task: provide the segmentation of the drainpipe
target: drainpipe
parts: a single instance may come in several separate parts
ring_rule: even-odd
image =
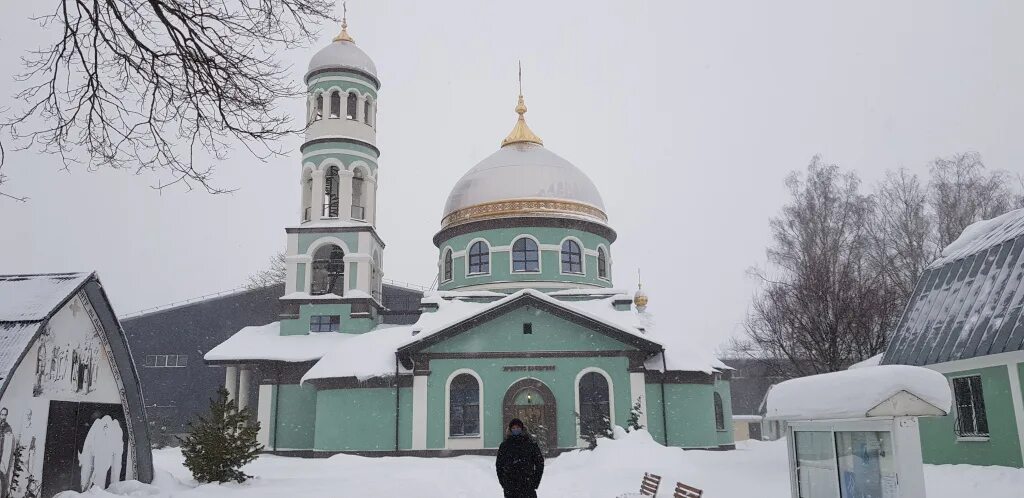
[[[277,432],[279,425],[279,420],[278,415],[279,409],[281,373],[281,367],[279,364],[276,369],[274,392],[274,422],[272,434],[272,449],[276,454],[277,448],[276,444],[277,436]]]
[[[663,367],[663,372],[660,385],[662,402],[661,404],[663,425],[664,443],[667,448],[668,445],[668,439],[666,407],[667,401],[665,391],[665,378],[667,375],[667,363],[665,357],[665,349],[662,347],[661,352]]]
[[[399,380],[399,361],[398,354],[396,351],[395,356],[395,375],[394,379],[395,385],[395,436],[394,449],[397,453],[399,450],[399,411],[400,407],[399,398],[400,387]]]

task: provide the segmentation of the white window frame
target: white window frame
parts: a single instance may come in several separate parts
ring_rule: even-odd
[[[612,378],[608,372],[601,368],[597,367],[586,367],[577,374],[574,381],[574,414],[580,414],[580,401],[579,390],[582,377],[588,373],[595,372],[604,376],[608,384],[609,396],[609,422],[611,427],[615,427],[615,393],[614,384]],[[575,417],[575,426],[577,445],[579,447],[587,447],[587,443],[581,439],[580,417]]]
[[[508,247],[509,257],[509,271],[511,275],[520,274],[541,274],[543,271],[543,250],[539,241],[536,237],[528,234],[520,234],[514,238]],[[526,238],[531,240],[536,244],[537,248],[538,260],[537,259],[538,271],[518,271],[514,270],[514,245],[522,238]],[[559,244],[559,254],[560,252],[560,246]]]
[[[445,449],[483,449],[483,434],[485,434],[484,405],[485,395],[483,380],[477,372],[468,368],[462,368],[454,371],[448,376],[445,383],[444,398],[444,430]],[[474,377],[478,383],[479,395],[478,411],[479,431],[478,435],[462,436],[450,436],[450,429],[451,410],[450,401],[450,392],[451,384],[455,377],[462,374],[468,374]]]
[[[493,270],[493,261],[494,249],[490,242],[484,238],[474,238],[468,243],[464,252],[464,264],[465,278],[472,278],[490,276]],[[488,259],[487,272],[470,273],[470,258],[471,248],[478,242],[483,242],[487,248]],[[453,272],[454,270],[454,253],[453,255]]]
[[[574,236],[566,236],[558,245],[558,263],[560,275],[579,276],[587,276],[587,268],[586,257],[587,259],[586,248],[580,239]],[[563,247],[566,241],[572,241],[576,243],[580,252],[580,260],[581,272],[567,272],[563,270],[562,259],[562,253]]]

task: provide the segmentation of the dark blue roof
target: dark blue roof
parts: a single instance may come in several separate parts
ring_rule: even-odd
[[[945,249],[942,256],[926,269],[912,295],[882,359],[882,364],[926,365],[1024,349],[1024,254],[1024,209],[1019,209],[995,219],[978,223],[967,228],[958,240]]]

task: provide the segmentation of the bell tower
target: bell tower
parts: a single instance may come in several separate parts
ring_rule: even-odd
[[[339,35],[312,57],[306,73],[306,134],[302,145],[299,185],[301,192],[297,224],[286,229],[288,241],[286,255],[287,279],[281,319],[283,335],[329,332],[361,333],[371,329],[380,321],[383,242],[375,230],[378,169],[380,152],[376,145],[377,101],[380,84],[374,62],[355,42],[348,30],[346,9]]]

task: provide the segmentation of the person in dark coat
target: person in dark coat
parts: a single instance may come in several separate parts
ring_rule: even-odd
[[[496,462],[496,469],[499,482],[503,489],[505,498],[537,498],[536,490],[540,484],[544,469],[544,457],[538,445],[527,433],[523,423],[519,418],[511,420],[508,426],[509,431],[506,438],[499,447]]]

